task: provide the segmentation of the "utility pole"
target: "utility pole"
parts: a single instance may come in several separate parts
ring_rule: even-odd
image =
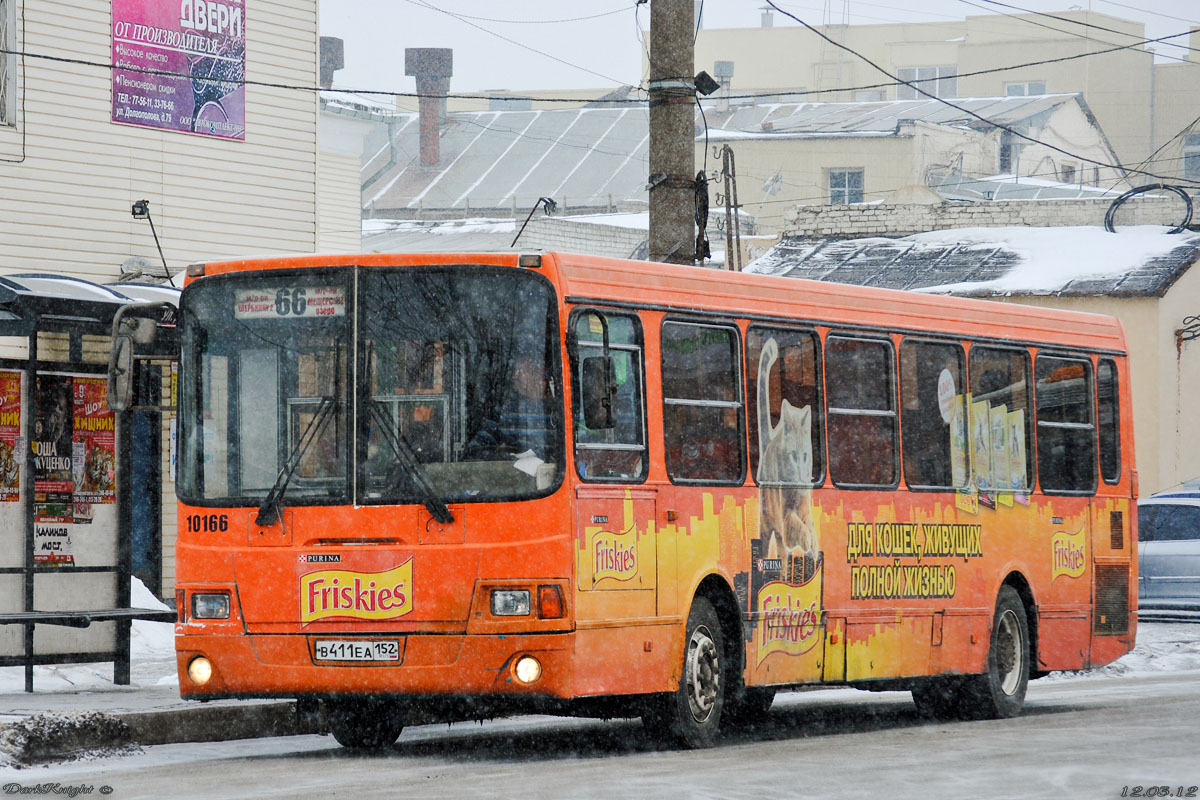
[[[695,224],[695,197],[694,108],[695,102],[693,0],[652,0],[650,17],[649,92],[649,213],[650,217],[649,258],[653,261],[692,265],[696,259]]]

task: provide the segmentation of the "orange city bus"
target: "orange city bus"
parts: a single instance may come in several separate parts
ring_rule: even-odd
[[[721,726],[762,716],[778,690],[818,684],[910,691],[918,709],[933,717],[1008,717],[1020,713],[1029,679],[1108,663],[1133,648],[1135,633],[1135,474],[1126,347],[1120,324],[1109,317],[974,300],[559,253],[286,257],[192,265],[181,303],[177,653],[182,695],[189,699],[289,697],[312,709],[320,700],[335,738],[346,746],[388,746],[408,719],[483,717],[522,710],[637,718],[688,747],[709,745]]]

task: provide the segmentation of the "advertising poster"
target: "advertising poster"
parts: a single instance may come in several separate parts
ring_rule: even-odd
[[[21,373],[17,372],[0,371],[0,502],[18,502],[20,498],[20,470],[24,453],[20,439],[21,411]]]
[[[968,470],[967,431],[965,405],[966,398],[960,394],[954,396],[950,404],[949,420],[950,452],[953,485],[957,488],[967,488],[970,482]]]
[[[74,522],[72,498],[73,489],[72,460],[73,418],[72,377],[61,375],[37,375],[35,396],[34,478],[35,563],[69,565],[75,563],[70,551],[70,532],[67,524]]]
[[[74,429],[72,455],[74,520],[78,522],[91,522],[93,505],[116,503],[115,486],[115,417],[106,404],[106,378],[75,376],[73,386],[74,408]]]
[[[108,407],[106,397],[107,378],[83,375],[39,374],[36,380],[33,453],[34,461],[34,562],[45,565],[68,566],[109,562],[116,547],[112,536],[116,505],[116,460],[115,417]],[[106,508],[103,518],[99,519],[98,510]],[[98,521],[98,530],[92,530],[94,521]]]
[[[112,122],[240,140],[245,139],[245,0],[112,0]]]
[[[981,400],[970,404],[970,424],[971,458],[974,469],[974,475],[976,486],[979,492],[988,492],[994,487],[991,469],[991,419],[988,401]]]

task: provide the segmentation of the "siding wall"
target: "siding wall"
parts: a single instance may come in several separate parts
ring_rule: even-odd
[[[350,187],[346,217],[354,223],[332,222],[328,236],[318,237],[318,174],[346,174],[356,182],[359,164],[339,165],[330,173],[317,167],[317,93],[309,91],[248,86],[246,92],[246,139],[238,141],[111,123],[111,75],[107,68],[39,59],[42,55],[107,64],[111,59],[111,0],[17,0],[17,43],[28,48],[23,66],[18,65],[17,127],[0,126],[0,273],[49,272],[105,283],[117,280],[122,262],[135,254],[161,264],[148,222],[131,218],[130,203],[141,198],[150,201],[152,218],[168,265],[173,274],[196,260],[273,252],[313,252],[320,243],[330,249],[357,249],[359,205],[357,185]],[[310,87],[317,85],[317,5],[315,0],[246,0],[247,80]],[[163,596],[173,595],[176,504],[169,466],[170,415],[163,415]],[[327,210],[343,202],[346,181],[333,178],[325,197]],[[4,357],[25,357],[24,341],[0,340]],[[88,360],[107,361],[107,353],[89,353]],[[21,111],[20,83],[26,91]]]
[[[107,68],[51,61],[35,57],[42,55],[106,63],[111,60],[111,2],[91,0],[17,0],[24,5],[26,58],[20,77],[25,83],[24,113],[18,111],[17,129],[0,128],[0,159],[24,159],[18,163],[0,160],[0,272],[41,271],[72,275],[100,282],[114,281],[124,260],[136,254],[160,261],[148,222],[130,217],[131,202],[146,198],[169,266],[173,272],[198,259],[274,251],[311,252],[316,244],[316,172],[317,101],[314,92],[248,86],[245,142],[111,123],[111,75]],[[247,0],[247,79],[305,86],[316,85],[317,4]]]

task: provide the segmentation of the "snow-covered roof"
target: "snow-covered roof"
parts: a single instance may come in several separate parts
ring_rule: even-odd
[[[1178,278],[1200,258],[1200,233],[1169,234],[1166,227],[1145,226],[1109,233],[1100,227],[1042,227],[955,228],[898,238],[826,239],[787,237],[745,269],[750,272],[870,286],[978,296],[1016,295],[1135,296],[1162,296]]]
[[[641,210],[648,204],[649,142],[648,108],[642,105],[562,108],[519,111],[477,111],[449,113],[440,128],[438,164],[430,166],[420,164],[418,115],[393,113],[365,145],[362,204],[368,213],[404,217],[431,210],[515,215],[526,212],[541,196],[552,197],[577,210]],[[699,140],[707,134],[711,142],[724,138],[818,137],[893,137],[901,120],[977,128],[987,126],[978,119],[934,100],[897,101],[841,103],[791,103],[738,107],[724,113],[709,109],[695,116]],[[955,99],[954,103],[1005,126],[1022,127],[1066,104],[1080,103],[1079,95]],[[343,113],[355,113],[349,100],[327,101],[327,109],[341,108]]]
[[[901,122],[917,122],[974,128],[987,127],[978,117],[1011,127],[1020,127],[1024,123],[1051,113],[1062,105],[1082,103],[1077,93],[1018,97],[956,98],[949,101],[958,108],[930,98],[870,102],[822,103],[807,102],[735,107],[726,112],[706,112],[711,140],[727,138],[775,138],[793,136],[872,136],[895,135]]]

